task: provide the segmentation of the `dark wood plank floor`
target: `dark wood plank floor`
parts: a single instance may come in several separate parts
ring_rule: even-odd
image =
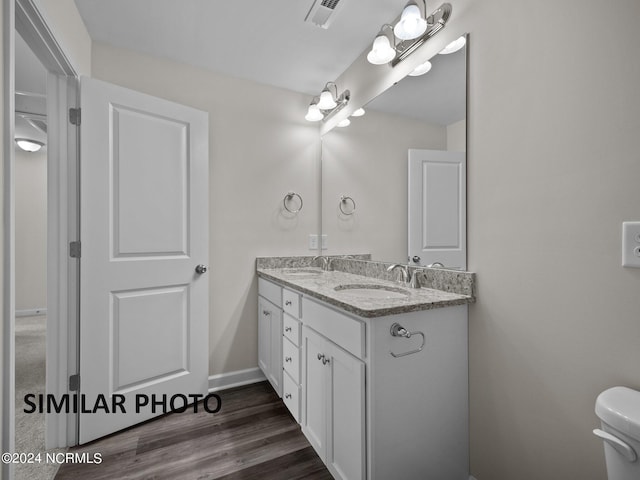
[[[331,475],[304,436],[298,425],[267,382],[255,384],[219,392],[222,402],[222,409],[216,414],[190,412],[169,414],[83,446],[72,448],[71,452],[92,454],[100,451],[103,460],[100,465],[84,464],[63,464],[56,475],[56,480],[99,479],[210,480],[216,479],[235,480],[293,480],[297,479],[332,480]]]

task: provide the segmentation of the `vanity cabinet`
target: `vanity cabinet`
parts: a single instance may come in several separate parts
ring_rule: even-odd
[[[260,278],[260,365],[276,390],[281,386],[283,401],[301,425],[302,431],[334,477],[341,480],[425,480],[468,480],[468,308],[466,304],[367,318],[355,315],[307,294],[269,282]],[[398,323],[405,335],[392,335],[398,331]]]
[[[282,307],[282,287],[259,278],[258,287],[258,365],[279,396],[282,397],[283,372],[282,359],[282,334],[283,312]]]
[[[335,478],[343,480],[364,480],[366,468],[365,461],[366,448],[365,429],[365,366],[364,362],[345,351],[329,339],[303,324],[303,350],[304,354],[303,369],[304,401],[302,431]]]

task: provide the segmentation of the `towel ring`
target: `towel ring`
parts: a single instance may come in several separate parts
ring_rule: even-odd
[[[392,357],[397,358],[417,353],[422,351],[425,345],[426,341],[425,334],[419,331],[413,332],[408,331],[397,322],[391,325],[390,332],[391,336],[396,337],[401,337],[409,339],[414,335],[420,335],[422,338],[421,345],[416,349],[401,353],[395,353],[391,351],[389,352]]]
[[[283,199],[283,205],[285,209],[289,212],[293,214],[296,214],[302,210],[303,206],[303,202],[302,197],[298,194],[294,192],[288,192]],[[298,208],[293,210],[288,207],[287,202],[291,200],[294,197],[298,197],[299,201],[300,204]]]
[[[356,204],[352,197],[344,195],[340,197],[339,208],[343,215],[353,215],[356,209]],[[353,205],[350,211],[348,212],[343,209],[343,205],[344,205],[350,201]]]

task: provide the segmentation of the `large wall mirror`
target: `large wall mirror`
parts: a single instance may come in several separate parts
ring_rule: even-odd
[[[429,211],[424,213],[435,219],[435,228],[412,227],[412,238],[419,229],[418,242],[437,250],[458,249],[463,260],[451,260],[445,256],[440,262],[447,267],[466,268],[466,146],[467,44],[455,53],[434,55],[431,68],[425,75],[408,76],[365,105],[365,116],[351,118],[349,127],[333,129],[322,137],[322,232],[326,237],[326,248],[323,253],[329,255],[371,252],[373,260],[428,265],[438,257],[409,252],[409,209],[415,210],[415,202],[422,203]],[[421,158],[426,155],[435,167],[414,173],[430,184],[429,192],[416,193],[416,187],[411,193],[415,200],[410,200],[409,157]],[[458,152],[457,159],[448,164],[450,155],[445,152]]]

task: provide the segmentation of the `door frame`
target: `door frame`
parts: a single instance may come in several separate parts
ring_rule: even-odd
[[[4,103],[3,154],[3,285],[2,378],[2,430],[1,445],[3,453],[13,451],[15,444],[15,341],[15,227],[14,156],[15,31],[19,31],[28,45],[49,72],[47,81],[48,145],[47,279],[47,392],[56,395],[68,392],[68,376],[77,372],[79,260],[69,258],[68,243],[71,239],[77,240],[79,217],[78,186],[78,129],[68,123],[67,110],[78,105],[77,72],[47,25],[34,0],[4,0],[3,5],[3,97]],[[77,416],[72,414],[62,415],[46,415],[47,448],[62,447],[77,444]],[[11,478],[13,468],[2,464],[2,478]]]

